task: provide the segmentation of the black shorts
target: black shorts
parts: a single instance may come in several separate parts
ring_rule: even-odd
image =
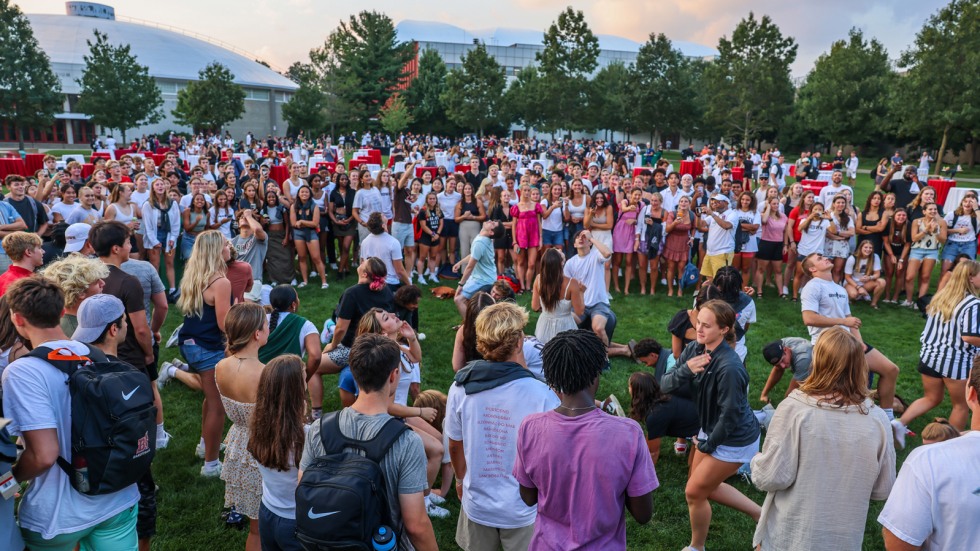
[[[446,238],[454,238],[458,237],[459,230],[458,223],[454,220],[447,219],[443,219],[443,226],[439,236]]]
[[[696,406],[694,401],[672,395],[668,401],[657,404],[646,418],[647,438],[651,440],[665,436],[680,438],[688,438],[696,435],[700,429],[700,423]]]
[[[442,242],[442,240],[437,240],[434,244],[431,235],[427,233],[423,232],[418,240],[418,244],[429,247],[436,246]]]
[[[768,241],[760,240],[758,246],[758,251],[756,255],[756,259],[767,261],[782,261],[783,245],[782,241]]]
[[[874,347],[871,345],[867,343],[864,343],[865,349],[864,353],[866,355],[870,353],[874,350]]]
[[[940,379],[944,378],[943,375],[926,364],[924,362],[920,361],[917,367],[917,371],[924,376],[931,378]]]

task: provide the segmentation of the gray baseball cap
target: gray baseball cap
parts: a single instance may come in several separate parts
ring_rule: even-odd
[[[71,339],[87,344],[96,340],[105,330],[107,326],[121,317],[125,314],[125,309],[121,300],[115,296],[104,294],[97,294],[83,300],[77,311],[78,326]]]

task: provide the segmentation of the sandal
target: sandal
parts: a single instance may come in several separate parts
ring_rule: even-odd
[[[788,295],[786,294],[781,294],[780,293],[779,298],[784,300],[788,298]]]
[[[763,294],[762,292],[758,292],[756,295],[757,300],[758,299],[762,299],[763,298]]]
[[[634,339],[630,339],[628,343],[627,344],[627,348],[629,349],[630,353],[630,357],[636,362],[635,347],[637,343],[638,342]]]

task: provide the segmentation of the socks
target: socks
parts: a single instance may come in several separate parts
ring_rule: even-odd
[[[165,433],[164,424],[162,422],[157,425],[157,431],[158,435],[161,435]]]
[[[167,369],[167,375],[174,378],[178,368],[175,366],[171,364]]]
[[[202,448],[205,444],[203,436],[200,439],[200,443],[199,443]]]
[[[895,419],[893,409],[891,408],[882,408],[885,413],[890,421]]]
[[[173,294],[176,290],[176,288],[172,287],[169,289],[169,293]]]
[[[217,460],[209,461],[205,461],[204,466],[206,468],[210,469],[216,467],[220,465],[220,461],[216,459]]]

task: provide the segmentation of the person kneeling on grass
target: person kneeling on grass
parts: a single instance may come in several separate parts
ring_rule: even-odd
[[[759,398],[764,403],[770,403],[769,393],[781,379],[788,368],[792,373],[792,379],[787,389],[785,396],[787,396],[803,382],[809,376],[812,359],[813,346],[805,339],[794,337],[787,337],[768,343],[763,347],[762,354],[767,363],[773,366]]]
[[[553,410],[525,416],[518,433],[516,459],[512,472],[520,486],[520,495],[525,504],[539,508],[531,542],[531,548],[556,548],[567,549],[590,548],[607,550],[626,549],[626,522],[624,506],[639,524],[645,524],[651,519],[653,511],[652,493],[659,485],[654,466],[644,444],[643,429],[633,420],[607,415],[595,405],[595,395],[599,385],[601,372],[608,368],[608,359],[603,342],[591,331],[577,329],[559,333],[545,345],[543,370],[547,384],[560,396],[561,404]]]

